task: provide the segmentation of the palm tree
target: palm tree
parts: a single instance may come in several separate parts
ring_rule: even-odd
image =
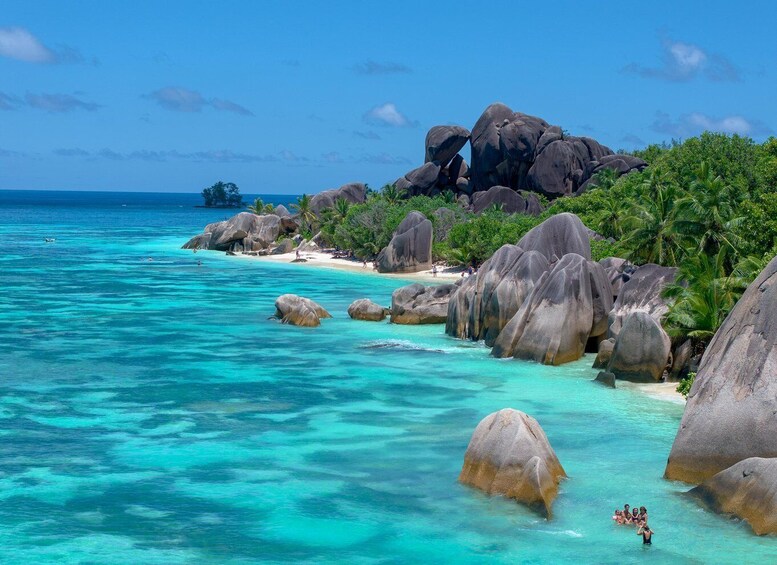
[[[248,211],[256,215],[261,215],[266,213],[266,207],[261,198],[257,197],[252,204],[247,206]]]
[[[308,231],[312,231],[313,224],[317,219],[316,215],[311,207],[312,198],[308,194],[304,194],[297,198],[296,203],[291,203],[291,208],[298,214],[303,225]]]
[[[739,298],[748,283],[735,272],[727,272],[728,252],[727,248],[722,248],[716,255],[702,254],[686,257],[681,266],[675,283],[666,287],[663,293],[665,297],[674,299],[665,320],[668,333],[673,336],[689,337],[705,343],[711,339]]]
[[[682,251],[680,243],[681,239],[677,224],[675,199],[676,195],[676,188],[673,184],[655,186],[655,198],[647,198],[634,205],[623,220],[625,237],[621,242],[624,248],[628,250],[628,258],[634,262],[651,262],[667,265],[676,265]]]
[[[383,186],[380,192],[382,198],[390,204],[394,204],[398,202],[403,197],[404,191],[397,188],[395,184],[387,184]]]
[[[340,223],[345,219],[351,206],[351,203],[343,197],[338,197],[335,201],[333,208],[333,221]]]
[[[698,252],[716,255],[724,246],[735,252],[740,245],[735,231],[744,221],[744,217],[737,217],[733,204],[736,198],[733,187],[724,183],[721,177],[715,175],[707,162],[702,162],[695,172],[695,179],[692,183],[690,194],[677,202],[678,214],[678,228],[694,246]]]

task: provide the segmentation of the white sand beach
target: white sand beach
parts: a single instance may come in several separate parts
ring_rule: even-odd
[[[430,283],[428,282],[450,283],[461,279],[463,269],[459,267],[437,267],[438,271],[436,276],[429,270],[412,273],[378,273],[369,261],[366,265],[362,262],[351,258],[335,258],[331,253],[318,251],[320,252],[302,252],[300,258],[306,260],[302,262],[294,262],[296,258],[296,252],[274,255],[254,255],[238,254],[234,256],[246,259],[282,263],[289,263],[304,268],[314,267],[335,269],[374,275],[384,277]]]

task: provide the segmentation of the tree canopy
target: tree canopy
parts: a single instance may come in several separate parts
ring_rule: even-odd
[[[219,181],[212,185],[202,190],[201,194],[204,200],[205,207],[227,207],[234,208],[243,206],[243,201],[237,185],[231,182],[226,183]]]

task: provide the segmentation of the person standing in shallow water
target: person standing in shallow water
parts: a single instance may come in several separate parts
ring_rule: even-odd
[[[654,532],[649,527],[646,522],[637,530],[637,535],[642,535],[643,539],[643,545],[652,545],[652,536]]]

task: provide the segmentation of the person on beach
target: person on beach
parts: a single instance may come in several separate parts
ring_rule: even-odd
[[[298,248],[295,255],[296,259],[300,259],[300,252]]]
[[[652,538],[653,532],[649,526],[645,523],[637,530],[637,535],[642,535],[643,539],[643,545],[652,545]]]
[[[648,516],[646,508],[647,507],[641,506],[639,510],[639,515],[642,521],[647,522]]]
[[[612,518],[616,523],[618,525],[623,525],[624,523],[623,513],[620,509],[616,509]]]
[[[632,523],[637,524],[639,523],[639,511],[637,507],[636,506],[632,508],[632,513],[631,520],[632,518]]]
[[[630,524],[631,522],[631,516],[630,505],[628,504],[624,504],[624,508],[622,513],[623,521],[624,524]]]
[[[437,277],[438,270],[436,265],[433,265],[432,269],[432,273],[433,277]]]

